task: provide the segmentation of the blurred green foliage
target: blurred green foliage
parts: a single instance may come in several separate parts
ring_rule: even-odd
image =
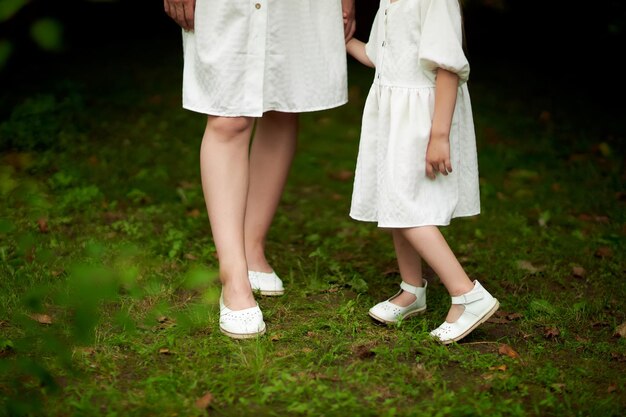
[[[27,22],[29,29],[31,39],[38,47],[47,52],[58,52],[62,50],[64,42],[63,35],[63,25],[58,19],[48,16],[40,16],[36,14],[33,20]],[[16,19],[20,12],[32,5],[37,6],[37,1],[29,0],[0,0],[0,25],[5,26],[12,25],[21,28],[22,22],[13,23],[12,20]],[[0,71],[5,67],[15,49],[15,31],[0,35]]]

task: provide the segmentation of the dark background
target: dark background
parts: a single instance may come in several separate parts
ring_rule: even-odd
[[[607,100],[611,106],[621,106],[621,99],[618,95],[624,88],[618,59],[623,55],[626,24],[626,2],[617,0],[602,0],[591,2],[555,0],[463,0],[468,55],[473,68],[473,76],[496,77],[511,83],[529,84],[559,91],[574,89],[593,100]],[[59,75],[53,69],[60,63],[70,63],[75,66],[103,65],[117,55],[126,57],[130,60],[142,60],[140,52],[162,54],[182,63],[180,30],[164,12],[162,0],[33,0],[13,17],[0,25],[0,38],[10,39],[14,46],[12,55],[0,74],[7,88]],[[41,16],[55,18],[63,25],[63,49],[57,53],[44,52],[30,39],[29,25]],[[366,41],[375,11],[379,4],[379,0],[357,0],[357,37]]]

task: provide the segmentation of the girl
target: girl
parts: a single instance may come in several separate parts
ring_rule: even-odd
[[[379,322],[390,323],[424,312],[426,308],[426,282],[422,277],[421,259],[425,260],[437,274],[451,295],[452,303],[445,322],[430,334],[445,344],[460,340],[492,315],[499,307],[498,301],[478,282],[469,279],[437,227],[449,224],[451,218],[478,214],[480,210],[476,146],[469,94],[466,83],[469,75],[469,65],[463,51],[461,11],[458,0],[381,0],[367,44],[352,38],[347,44],[347,52],[363,64],[376,68],[374,81],[365,104],[350,216],[356,220],[377,222],[379,227],[391,228],[397,259],[402,280],[398,294],[371,308],[369,314]]]
[[[280,198],[295,151],[298,122],[297,113],[332,108],[347,102],[347,84],[345,42],[354,33],[354,0],[164,0],[165,12],[183,28],[183,108],[209,115],[200,151],[202,185],[213,236],[218,255],[222,294],[220,298],[220,330],[232,338],[248,338],[262,335],[266,328],[262,313],[253,296],[252,289],[266,295],[281,295],[284,286],[265,258],[265,239]],[[254,140],[250,146],[251,134],[256,121]]]

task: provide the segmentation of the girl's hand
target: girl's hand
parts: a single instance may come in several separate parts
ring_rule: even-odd
[[[429,178],[434,179],[436,178],[436,174],[439,173],[446,175],[452,171],[452,166],[450,160],[450,148],[448,135],[439,137],[431,135],[426,154],[426,174]]]
[[[194,18],[195,4],[196,0],[164,0],[164,11],[178,24],[185,30],[189,31],[194,29]]]
[[[356,29],[355,12],[355,0],[342,0],[343,17],[344,29],[344,33],[345,41],[347,42],[351,39],[354,34]]]

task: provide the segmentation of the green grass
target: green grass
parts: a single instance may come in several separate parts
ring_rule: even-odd
[[[199,416],[203,415],[422,416],[617,416],[626,413],[626,339],[613,336],[618,325],[626,321],[624,173],[623,133],[611,125],[610,114],[592,113],[594,124],[577,116],[578,104],[566,97],[549,97],[484,76],[470,83],[478,138],[482,215],[456,221],[442,231],[470,275],[484,282],[500,300],[502,314],[458,344],[445,347],[431,341],[427,334],[444,319],[450,299],[436,276],[429,269],[429,311],[394,328],[375,325],[366,314],[370,306],[395,292],[399,279],[390,236],[373,226],[349,220],[351,178],[357,151],[361,111],[372,73],[353,64],[350,68],[350,104],[337,109],[303,115],[298,154],[268,241],[268,257],[286,284],[287,294],[279,298],[258,298],[269,328],[265,338],[241,342],[223,337],[218,328],[216,261],[199,179],[198,152],[204,117],[181,109],[179,64],[142,50],[141,61],[122,56],[101,68],[60,64],[56,76],[2,95],[0,190],[0,410],[7,415]],[[194,405],[207,392],[213,396],[207,411]],[[511,347],[519,358],[500,353],[503,344]],[[33,314],[46,314],[53,323],[41,324]]]

